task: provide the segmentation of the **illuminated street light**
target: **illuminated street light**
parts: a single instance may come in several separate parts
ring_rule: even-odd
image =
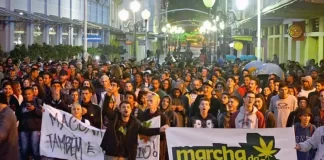
[[[210,21],[205,21],[203,24],[204,28],[206,29],[210,29],[212,25]]]
[[[236,5],[238,10],[242,10],[241,11],[246,9],[248,5],[248,0],[236,0]]]
[[[166,33],[167,32],[167,28],[166,27],[162,27],[162,29],[161,29],[163,33]]]
[[[146,9],[142,11],[141,15],[144,20],[145,20],[149,19],[151,15],[150,11],[149,11]]]
[[[225,25],[224,21],[223,21],[219,23],[219,26],[221,30],[224,30],[225,26]]]
[[[134,1],[130,3],[130,9],[135,13],[139,11],[140,7],[140,3],[138,1],[134,0]]]
[[[204,5],[208,8],[212,8],[216,1],[217,0],[203,0]]]
[[[129,12],[127,10],[123,9],[118,13],[118,14],[121,21],[126,21],[129,17]]]
[[[169,23],[167,24],[166,25],[167,28],[171,28],[171,26]]]

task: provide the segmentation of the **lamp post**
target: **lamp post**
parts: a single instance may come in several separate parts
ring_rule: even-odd
[[[136,11],[137,13],[140,9],[140,3],[136,0],[135,0],[130,3],[130,8],[133,13],[134,18],[133,21],[129,20],[124,27],[129,29],[131,31],[130,24],[133,24],[134,27],[132,28],[133,30],[133,35],[134,39],[133,46],[133,54],[135,58],[136,56],[136,33],[138,28],[145,28],[146,36],[145,38],[147,42],[147,31],[146,26],[147,28],[147,22],[150,17],[151,14],[147,9],[143,10],[141,14],[143,19],[144,19],[144,26],[142,20],[136,21]],[[129,12],[127,10],[123,9],[118,13],[120,20],[124,22],[128,20],[129,16]],[[147,44],[146,42],[145,49]]]
[[[148,46],[147,48],[148,44],[148,33],[147,20],[150,18],[151,14],[146,8],[144,11],[142,11],[141,15],[142,17],[145,21],[145,27],[146,25],[145,30],[145,51],[146,53]],[[145,58],[147,58],[147,54],[145,54]]]
[[[205,25],[209,25],[204,27],[208,30],[211,28],[211,21],[210,23],[211,18],[211,16],[210,18],[212,8],[214,5],[216,1],[217,0],[203,0],[204,5],[209,9],[208,16],[208,21],[204,22],[209,24],[203,24]],[[208,58],[209,60],[213,59],[211,57],[211,49],[210,48],[208,54]]]

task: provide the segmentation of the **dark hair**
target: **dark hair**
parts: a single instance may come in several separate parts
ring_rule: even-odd
[[[84,87],[84,82],[88,81],[89,82],[91,91],[89,92],[95,93],[95,88],[92,82],[90,82],[92,81],[87,79],[85,80],[84,80],[80,86],[81,88]]]
[[[142,104],[141,100],[143,96],[148,94],[148,92],[146,91],[139,91],[137,99],[138,104],[143,105],[143,102]]]
[[[260,83],[258,78],[254,77],[251,77],[250,82],[252,80],[256,82],[256,86],[257,84],[259,87],[259,83]]]
[[[160,79],[157,77],[153,77],[151,81],[156,80],[160,83]]]
[[[255,96],[255,93],[251,91],[247,91],[244,95],[244,97],[245,99],[247,95],[250,94],[254,94]]]
[[[4,88],[9,85],[12,89],[13,88],[12,85],[13,84],[9,81],[7,81],[3,83],[2,88]]]
[[[46,91],[45,90],[42,86],[37,83],[35,84],[33,84],[32,87],[37,87],[38,91],[38,93],[37,97],[42,100],[45,99],[46,95]]]
[[[230,76],[226,78],[228,79],[226,80],[231,79],[235,82],[233,83],[236,83],[236,78],[235,80],[234,76]]]
[[[47,75],[51,78],[49,79],[52,79],[52,75],[48,72],[45,72],[41,75],[43,76]]]
[[[75,92],[79,93],[78,92],[78,90],[74,88],[73,88],[71,89],[70,89],[69,93],[70,95]]]
[[[136,94],[134,92],[129,91],[125,92],[124,96],[125,95],[126,98],[126,95],[130,95],[133,96],[134,101],[136,101]]]
[[[245,75],[244,78],[247,78],[252,79],[252,76],[250,75]]]
[[[33,88],[31,87],[27,87],[26,88],[25,87],[23,91],[24,93],[28,90],[34,91],[33,90]]]
[[[86,91],[86,90],[92,93],[93,93],[91,89],[92,88],[85,86],[87,87],[83,87],[82,86],[81,91]]]
[[[284,82],[280,82],[279,86],[279,90],[280,89],[284,87],[288,87],[288,84]]]
[[[240,100],[237,96],[233,95],[234,96],[230,96],[229,99],[233,99],[239,103],[240,103]]]
[[[118,88],[119,86],[120,88],[120,82],[116,79],[111,79],[110,81],[111,85],[112,83],[116,83]]]
[[[119,107],[120,109],[123,104],[127,104],[132,105],[127,101],[122,101],[119,105]]]
[[[263,104],[260,110],[258,110],[264,114],[268,108],[268,106],[267,102],[265,98],[262,94],[257,94],[256,93],[255,98],[260,98],[262,100]],[[266,116],[268,115],[263,115]]]
[[[321,79],[316,80],[316,83],[321,83],[319,84],[324,85],[324,79],[320,78]]]
[[[210,100],[208,98],[204,98],[204,97],[200,99],[199,103],[200,105],[202,101],[207,101],[210,105]]]
[[[308,98],[304,96],[300,97],[298,97],[298,104],[301,100],[305,100],[307,103],[308,106]]]

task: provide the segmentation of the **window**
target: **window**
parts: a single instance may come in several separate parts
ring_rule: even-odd
[[[69,27],[67,26],[63,26],[62,29],[62,44],[68,45],[69,43]]]
[[[34,34],[33,32],[34,39],[34,43],[42,44],[43,43],[43,39],[42,35],[43,31],[43,25],[35,24],[34,27]]]
[[[57,43],[57,30],[56,26],[54,26],[50,25],[49,28],[49,45],[56,45]]]
[[[319,18],[315,18],[317,19],[313,19],[311,20],[312,26],[312,32],[319,32]]]
[[[15,26],[14,33],[14,44],[17,45],[24,44],[26,40],[26,31],[25,33],[26,28],[26,24],[21,22],[16,22],[14,26]]]

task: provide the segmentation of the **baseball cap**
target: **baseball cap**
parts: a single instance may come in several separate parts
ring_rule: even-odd
[[[58,79],[54,79],[56,80],[53,80],[51,85],[56,84],[62,85],[62,84]]]
[[[211,81],[207,81],[203,83],[204,87],[206,85],[212,87],[213,88],[212,82]]]

